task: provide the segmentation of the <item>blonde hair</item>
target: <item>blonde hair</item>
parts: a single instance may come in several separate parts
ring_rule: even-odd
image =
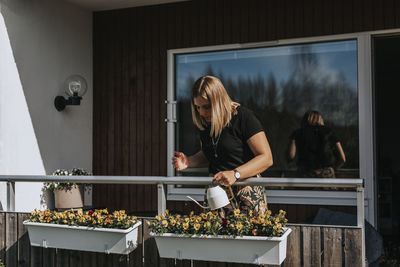
[[[237,113],[236,109],[240,104],[232,101],[227,92],[221,81],[217,78],[212,76],[202,76],[195,82],[192,88],[191,103],[192,118],[194,123],[200,130],[204,130],[207,123],[200,115],[195,107],[194,102],[194,98],[201,97],[209,102],[211,107],[211,125],[210,136],[216,137],[220,135],[224,127],[228,126],[233,114]]]
[[[302,127],[309,125],[312,126],[322,126],[324,125],[324,121],[321,114],[317,111],[313,110],[309,110],[304,114],[301,125],[302,125]]]

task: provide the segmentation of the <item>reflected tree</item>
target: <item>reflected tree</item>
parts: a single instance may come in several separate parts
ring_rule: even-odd
[[[277,79],[277,74],[272,72],[262,73],[262,71],[250,75],[240,74],[233,77],[222,70],[216,71],[211,64],[207,65],[201,75],[213,75],[217,72],[232,99],[253,110],[264,126],[270,143],[274,158],[274,166],[263,175],[270,176],[280,176],[284,170],[294,168],[293,163],[289,164],[286,159],[286,150],[291,132],[300,126],[300,121],[306,110],[311,109],[319,110],[323,115],[326,124],[337,133],[346,153],[347,161],[345,168],[351,168],[358,169],[359,164],[358,145],[358,100],[357,91],[347,79],[343,71],[323,69],[316,53],[312,51],[312,45],[295,46],[296,52],[291,54],[289,74],[280,80]],[[190,99],[182,96],[179,100],[179,120],[177,128],[182,134],[178,136],[181,150],[189,154],[196,152],[199,147],[198,133],[193,124],[190,112]],[[187,76],[185,86],[189,92],[196,78],[192,74]]]

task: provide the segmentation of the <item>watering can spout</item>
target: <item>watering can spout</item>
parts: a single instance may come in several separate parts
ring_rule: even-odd
[[[190,199],[194,202],[199,206],[204,209],[209,209],[209,207],[201,205],[200,203],[193,198],[189,196],[185,196]]]

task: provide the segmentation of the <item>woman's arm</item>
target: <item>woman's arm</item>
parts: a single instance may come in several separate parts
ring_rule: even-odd
[[[337,149],[338,156],[335,168],[339,168],[346,162],[346,158],[342,147],[340,142],[338,142],[334,145],[336,145],[336,149]]]
[[[184,153],[180,152],[174,152],[174,157],[172,157],[172,164],[175,169],[179,170],[183,170],[190,167],[201,167],[206,166],[208,165],[208,161],[204,154],[202,150],[198,151],[198,152],[191,156],[187,157]]]
[[[237,167],[235,170],[240,173],[240,179],[251,177],[260,173],[261,173],[273,165],[273,160],[271,150],[268,141],[264,132],[263,131],[254,135],[247,140],[247,143],[255,156],[254,158],[242,165]],[[234,176],[234,170],[224,171],[218,173],[214,175],[214,180],[226,186],[232,185],[236,180]]]
[[[290,142],[288,154],[289,158],[289,161],[291,161],[295,158],[296,154],[296,143],[294,139],[293,138]]]

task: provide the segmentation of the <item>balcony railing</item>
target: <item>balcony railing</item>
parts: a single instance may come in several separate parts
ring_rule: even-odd
[[[158,193],[158,214],[165,211],[167,203],[165,185],[208,185],[212,182],[212,177],[176,177],[154,176],[52,176],[30,175],[0,175],[0,181],[7,182],[7,211],[13,211],[15,206],[15,182],[71,182],[89,184],[150,184],[157,185]],[[356,195],[357,215],[357,227],[361,229],[361,237],[362,243],[361,254],[361,258],[365,260],[364,207],[364,184],[363,179],[330,179],[300,178],[251,178],[235,183],[235,186],[248,185],[256,185],[274,187],[307,187],[330,188],[342,188],[353,189]],[[366,261],[362,261],[364,267]]]

